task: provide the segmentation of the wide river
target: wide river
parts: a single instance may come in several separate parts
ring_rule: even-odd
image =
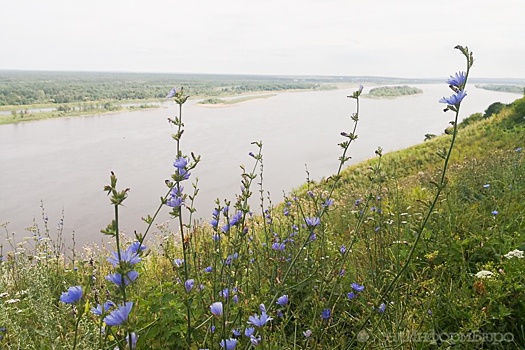
[[[24,229],[35,221],[42,230],[41,201],[49,220],[50,233],[55,235],[60,219],[64,215],[63,231],[65,239],[70,240],[74,231],[77,246],[92,242],[100,243],[103,235],[99,232],[112,220],[113,210],[102,187],[109,183],[110,170],[116,172],[119,188],[132,188],[120,213],[121,227],[127,233],[144,231],[145,225],[140,218],[154,212],[167,189],[163,181],[171,176],[176,144],[170,136],[176,130],[167,123],[167,117],[176,117],[178,109],[174,102],[167,102],[165,108],[101,115],[55,119],[0,126],[0,224],[7,221],[9,234],[15,232],[15,242],[31,234]],[[202,160],[192,172],[192,178],[198,177],[200,192],[196,199],[197,216],[208,221],[216,198],[234,200],[240,185],[241,163],[251,170],[254,161],[247,153],[257,150],[250,142],[263,140],[264,188],[271,193],[273,202],[281,201],[283,192],[289,192],[306,181],[305,164],[314,181],[332,174],[337,170],[339,153],[340,131],[350,131],[353,125],[349,117],[355,110],[355,101],[346,97],[352,90],[280,93],[270,98],[253,100],[225,107],[206,107],[191,101],[184,105],[183,116],[185,131],[182,141],[182,149],[187,155],[191,152],[202,156]],[[451,92],[445,84],[415,85],[424,90],[423,94],[393,99],[361,99],[360,120],[357,133],[359,137],[351,149],[352,163],[372,157],[378,145],[389,152],[422,142],[426,133],[441,134],[453,116],[452,112],[443,113],[444,106],[437,101]],[[471,87],[462,105],[461,118],[483,111],[493,102],[509,103],[520,97],[515,94],[494,92]],[[168,208],[164,208],[157,223],[169,221]],[[5,229],[0,229],[0,244],[5,242]],[[192,189],[187,183],[186,193]]]

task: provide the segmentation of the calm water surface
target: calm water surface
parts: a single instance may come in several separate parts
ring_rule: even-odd
[[[77,245],[102,241],[100,230],[111,221],[113,210],[102,187],[109,183],[110,170],[117,174],[119,188],[132,188],[120,215],[122,229],[130,234],[135,230],[143,232],[145,225],[139,218],[153,213],[166,189],[163,181],[170,177],[176,146],[170,135],[175,132],[165,119],[177,116],[177,106],[170,101],[165,108],[94,116],[56,119],[0,126],[0,223],[9,221],[8,230],[14,232],[17,240],[30,235],[24,228],[31,225],[34,219],[42,227],[40,204],[42,200],[53,232],[64,212],[64,235],[69,238],[74,231]],[[305,164],[312,179],[317,180],[335,172],[338,166],[340,131],[351,131],[352,124],[349,117],[355,110],[355,102],[347,97],[353,90],[328,91],[282,93],[266,99],[260,99],[220,108],[198,106],[193,100],[184,106],[183,119],[186,127],[182,142],[182,149],[202,156],[202,161],[192,172],[192,178],[198,177],[200,191],[196,201],[197,217],[209,218],[216,198],[233,200],[239,191],[241,163],[251,169],[254,160],[247,153],[257,150],[250,142],[263,140],[264,186],[271,193],[273,202],[279,202],[283,194],[305,182]],[[361,115],[357,133],[359,137],[350,152],[354,163],[374,156],[375,149],[380,146],[386,151],[396,150],[421,142],[426,133],[440,134],[453,117],[452,113],[442,113],[443,105],[436,103],[440,98],[451,93],[444,84],[417,86],[425,91],[422,95],[380,100],[361,98]],[[471,88],[462,106],[461,117],[483,111],[493,102],[509,103],[520,96]],[[169,208],[165,208],[158,222],[167,222]],[[186,184],[186,193],[192,186]]]

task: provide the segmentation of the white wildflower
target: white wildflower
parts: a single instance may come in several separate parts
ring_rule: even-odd
[[[524,256],[524,252],[520,250],[516,249],[514,250],[513,250],[504,255],[505,258],[509,259],[514,257],[519,258],[523,258]]]
[[[493,273],[493,272],[485,270],[482,270],[477,273],[474,275],[478,278],[488,278],[492,277]]]

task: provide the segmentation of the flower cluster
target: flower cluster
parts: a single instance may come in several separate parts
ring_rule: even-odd
[[[438,102],[447,104],[445,111],[450,110],[457,112],[459,109],[461,102],[467,94],[465,88],[466,83],[468,75],[468,72],[460,71],[449,77],[446,82],[454,93],[450,96],[441,98]],[[469,68],[470,66],[470,60],[469,62]]]

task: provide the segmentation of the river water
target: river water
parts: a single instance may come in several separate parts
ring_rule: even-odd
[[[101,230],[112,220],[113,210],[102,187],[109,183],[110,170],[117,174],[119,187],[132,189],[120,213],[121,229],[130,234],[135,230],[142,233],[146,225],[139,219],[154,212],[166,190],[164,180],[169,179],[175,154],[175,143],[170,136],[176,130],[167,123],[167,117],[175,118],[179,110],[173,102],[167,102],[163,108],[110,114],[45,120],[0,126],[0,223],[8,221],[8,231],[15,234],[16,241],[31,235],[25,228],[34,222],[43,227],[40,203],[43,202],[51,233],[55,232],[63,213],[63,235],[68,241],[74,231],[77,246],[92,242],[101,243]],[[192,172],[192,178],[198,177],[200,192],[196,199],[197,217],[208,220],[216,198],[234,200],[240,185],[241,163],[251,169],[254,161],[247,153],[257,150],[250,142],[263,140],[264,186],[270,193],[274,202],[280,201],[283,194],[306,182],[305,164],[312,178],[316,181],[337,171],[339,153],[340,131],[351,131],[352,123],[349,117],[355,110],[355,101],[346,97],[352,90],[332,91],[286,92],[264,99],[258,99],[224,107],[206,107],[191,101],[184,105],[183,116],[185,130],[182,142],[182,152],[202,155],[202,160]],[[422,142],[426,133],[441,134],[453,117],[452,112],[443,113],[444,106],[436,101],[451,93],[445,84],[416,85],[423,90],[423,94],[393,99],[362,99],[357,142],[350,148],[351,164],[371,157],[379,145],[387,152]],[[489,91],[471,87],[463,103],[461,117],[484,111],[492,102],[510,103],[520,95]],[[168,208],[164,208],[158,222],[169,221]],[[5,232],[0,231],[0,245],[4,240]],[[187,183],[186,193],[192,189]]]

